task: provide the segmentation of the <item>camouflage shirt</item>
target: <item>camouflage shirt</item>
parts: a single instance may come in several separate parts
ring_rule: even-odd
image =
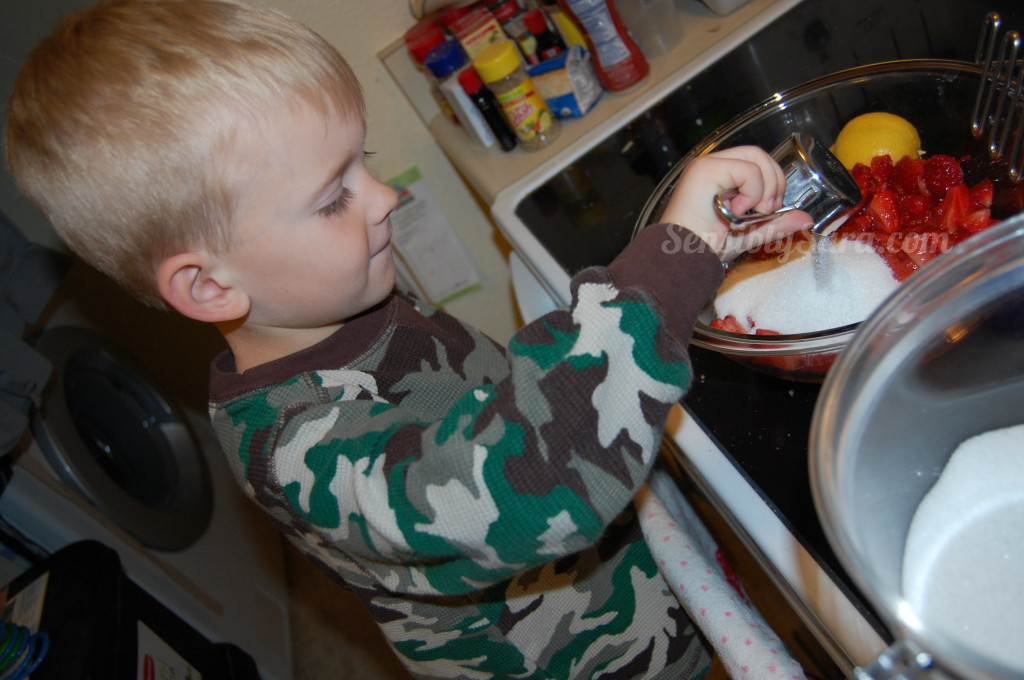
[[[410,672],[418,678],[702,678],[710,662],[705,645],[659,574],[641,534],[630,502],[656,459],[667,411],[682,395],[691,378],[686,350],[695,317],[722,280],[722,266],[711,252],[668,254],[663,230],[651,227],[607,268],[590,268],[573,277],[573,304],[526,326],[504,347],[448,315],[401,294],[347,323],[327,340],[298,353],[237,374],[229,352],[214,360],[211,390],[211,418],[240,484],[302,551],[357,592]]]

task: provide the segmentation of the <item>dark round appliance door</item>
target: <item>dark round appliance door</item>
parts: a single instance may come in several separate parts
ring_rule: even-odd
[[[61,481],[81,494],[110,520],[147,547],[166,551],[181,550],[190,546],[206,531],[213,509],[212,488],[208,465],[184,412],[125,352],[86,327],[67,326],[46,330],[35,343],[35,349],[53,363],[53,373],[40,408],[33,418],[32,431],[40,448]]]

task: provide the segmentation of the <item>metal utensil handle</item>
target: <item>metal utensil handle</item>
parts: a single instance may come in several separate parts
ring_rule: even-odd
[[[976,51],[975,60],[983,68],[971,121],[971,132],[976,139],[982,139],[987,129],[989,133],[987,144],[990,156],[994,160],[1009,159],[1009,175],[1015,182],[1024,175],[1024,155],[1022,146],[1024,126],[1024,62],[1021,58],[1022,39],[1018,31],[1009,31],[1004,34],[1000,49],[996,51],[996,41],[1002,18],[995,12],[990,12],[985,18]],[[1007,149],[1007,144],[1015,130],[1013,149]]]
[[[729,222],[732,229],[740,229],[755,224],[772,220],[789,211],[800,209],[799,206],[793,206],[783,207],[772,213],[765,214],[757,213],[749,213],[742,215],[735,215],[725,202],[739,194],[738,189],[732,189],[716,195],[713,200],[714,206],[717,212]]]

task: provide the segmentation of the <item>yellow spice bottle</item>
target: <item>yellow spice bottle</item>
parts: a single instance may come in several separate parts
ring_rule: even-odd
[[[560,132],[559,122],[538,92],[526,72],[520,52],[512,40],[502,40],[486,48],[474,58],[473,65],[483,81],[496,97],[507,120],[519,139],[521,148],[531,150],[542,148],[552,142]]]

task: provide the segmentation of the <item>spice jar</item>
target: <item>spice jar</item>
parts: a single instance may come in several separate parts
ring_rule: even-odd
[[[488,47],[475,58],[473,64],[481,78],[497,99],[507,120],[519,139],[521,147],[525,150],[534,150],[546,146],[557,138],[560,131],[560,124],[526,73],[521,54],[512,40],[504,40]]]

